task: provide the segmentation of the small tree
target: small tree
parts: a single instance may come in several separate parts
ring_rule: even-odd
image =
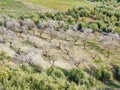
[[[28,31],[32,30],[35,26],[34,22],[30,19],[24,19],[22,22],[22,26],[27,26],[28,27]]]
[[[80,37],[81,38],[83,43],[84,49],[86,49],[86,44],[89,37],[92,31],[91,29],[83,28],[82,29],[83,32]]]
[[[111,56],[110,55],[110,51],[112,48],[114,43],[110,37],[106,37],[104,41],[102,43],[102,48],[107,51],[107,57]]]
[[[7,32],[5,27],[1,26],[3,27],[0,27],[0,35],[2,36],[1,39],[1,40],[5,40],[5,33]]]
[[[82,56],[81,58],[78,58],[74,56],[70,56],[70,60],[75,66],[76,67],[78,68],[80,64],[86,61],[87,59],[86,58]]]
[[[43,43],[42,46],[39,47],[42,49],[42,55],[44,56],[48,56],[48,54],[52,48],[52,46],[47,44],[48,43]]]
[[[81,63],[79,58],[77,58],[73,56],[71,58],[70,56],[70,61],[76,66],[74,67],[79,67],[80,63]]]
[[[68,55],[70,54],[70,51],[73,46],[73,44],[65,42],[63,42],[62,45],[62,49],[65,54]]]
[[[109,36],[100,36],[99,42],[100,41],[102,45],[102,48],[107,51],[107,57],[111,56],[110,55],[110,51],[112,50],[113,46],[115,46],[116,42],[119,38],[120,37],[116,34],[114,34],[110,33],[110,34],[107,35]]]
[[[33,31],[33,35],[35,35],[35,32],[39,30],[37,29],[39,28],[35,27],[31,30]]]
[[[43,33],[44,33],[45,29],[40,29],[36,30],[39,32],[40,39],[41,38]]]
[[[67,31],[63,30],[65,29],[60,29],[57,33],[58,38],[65,40],[67,40],[68,36],[69,36]]]
[[[15,31],[19,30],[20,26],[19,22],[16,21],[16,20],[9,18],[7,18],[6,21],[5,25],[7,29],[14,30]]]
[[[17,52],[16,53],[20,55],[21,53],[21,48],[18,48]]]
[[[19,33],[22,34],[20,33],[28,34],[28,27],[26,26],[21,26],[21,30],[23,30]]]
[[[51,42],[55,37],[56,39],[57,33],[53,28],[49,28],[48,30],[47,28],[47,31],[50,37],[49,42]]]
[[[10,45],[11,48],[13,44],[13,40],[15,40],[17,38],[16,33],[10,30],[7,30],[6,34],[5,32],[5,37],[6,41],[8,41]]]
[[[55,60],[56,62],[55,56],[52,55],[51,57],[51,55],[47,57],[47,60],[50,64],[54,66],[55,64]]]
[[[72,37],[74,45],[80,38],[80,32],[76,30],[75,31],[71,30],[68,31],[70,32],[68,32],[70,37]]]

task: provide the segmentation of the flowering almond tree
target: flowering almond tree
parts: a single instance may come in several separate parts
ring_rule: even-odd
[[[83,43],[84,49],[86,49],[86,44],[89,37],[92,32],[92,30],[87,28],[82,28],[83,33],[82,33],[80,37]]]

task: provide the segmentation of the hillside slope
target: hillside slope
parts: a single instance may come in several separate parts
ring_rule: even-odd
[[[9,17],[3,16],[1,14],[1,20],[3,21],[3,25],[0,26],[0,41],[1,63],[5,63],[3,65],[4,68],[4,65],[8,64],[10,58],[10,65],[17,65],[15,64],[22,65],[27,64],[31,66],[36,67],[38,71],[45,70],[51,67],[51,66],[58,67],[66,71],[68,71],[74,68],[78,69],[83,69],[86,74],[86,78],[89,76],[93,77],[97,79],[97,84],[100,86],[95,88],[101,88],[120,88],[119,83],[116,79],[113,78],[114,74],[111,70],[114,70],[114,66],[119,66],[120,64],[120,56],[119,58],[120,52],[120,47],[119,38],[118,34],[108,34],[108,36],[98,33],[93,33],[92,34],[91,29],[83,28],[81,32],[79,31],[73,31],[76,29],[75,26],[70,25],[67,31],[55,31],[54,29],[58,27],[61,27],[61,29],[64,27],[65,23],[61,21],[47,20],[40,22],[36,24],[30,19],[29,18],[21,20],[17,20]],[[99,69],[104,71],[99,72],[104,74],[98,78],[100,76],[94,76],[93,73],[98,74],[100,73],[96,71],[95,70]],[[7,57],[3,54],[5,54],[6,52],[9,57]],[[85,87],[87,86],[86,81],[84,83]],[[70,78],[72,80],[77,84],[77,82]],[[39,87],[36,88],[39,90]],[[40,74],[42,73],[38,73],[38,75]],[[117,79],[119,80],[119,76]],[[66,78],[69,77],[68,75]],[[90,86],[87,87],[90,88]],[[80,72],[75,72],[78,73]],[[75,76],[70,76],[73,77]],[[102,77],[103,79],[100,78]],[[80,80],[82,83],[81,79]]]
[[[4,14],[7,15],[5,14],[14,16],[18,15],[18,16],[23,14],[24,13],[28,14],[31,13],[35,13],[40,12],[38,13],[51,12],[55,11],[51,9],[43,6],[40,6],[29,3],[22,2],[19,0],[0,0],[0,14]]]
[[[87,2],[84,0],[68,0],[70,1],[66,0],[21,0],[27,2],[31,2],[31,3],[39,5],[48,7],[49,8],[53,8],[55,10],[64,11],[73,7],[77,7],[84,6],[91,8],[93,8],[96,4],[95,3],[91,3]]]

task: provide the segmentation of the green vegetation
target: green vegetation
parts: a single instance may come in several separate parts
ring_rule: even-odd
[[[28,14],[32,12],[36,12],[37,11],[33,8],[30,8],[25,5],[20,1],[15,0],[17,1],[13,0],[0,0],[0,14],[3,14],[12,16],[16,17],[21,15],[25,13],[27,14],[28,12]]]
[[[116,79],[120,81],[120,67],[119,66],[115,66],[114,69],[114,75]]]
[[[7,0],[0,0],[0,9],[5,10],[14,10],[12,11],[16,10],[21,11],[23,10],[26,11],[30,9],[26,7],[21,1]]]
[[[34,4],[38,4],[39,5],[44,6],[55,9],[56,10],[64,11],[73,7],[86,6],[92,8],[94,7],[94,4],[91,4],[83,0],[68,0],[70,1],[66,0],[24,0],[22,1],[30,2]]]
[[[0,61],[5,60],[3,59],[11,60],[11,58],[5,53],[7,52],[1,51],[0,52]]]
[[[99,0],[89,0],[90,2],[83,0],[30,0],[24,0],[20,1],[14,0],[1,0],[0,3],[0,90],[62,90],[104,90],[115,89],[120,88],[120,42],[120,12],[119,8],[120,3],[116,1],[110,0],[103,1]],[[54,9],[61,12],[47,12],[41,13],[37,10],[40,8],[30,8],[35,6],[28,7],[26,4],[34,5],[39,5]]]
[[[100,68],[96,69],[93,73],[93,76],[97,79],[101,80],[102,81],[109,81],[110,80],[112,75],[110,70],[109,70],[106,68]]]
[[[55,89],[62,90],[60,89],[67,90],[78,90],[78,89],[82,90],[86,90],[94,88],[99,89],[104,89],[109,87],[110,88],[120,88],[119,83],[118,83],[111,79],[114,77],[112,75],[112,71],[108,68],[98,68],[94,71],[93,76],[89,76],[88,72],[86,72],[86,70],[78,68],[76,69],[68,70],[64,70],[54,66],[52,66],[46,70],[37,70],[39,69],[34,66],[32,68],[31,66],[27,64],[23,64],[21,65],[14,63],[12,66],[11,62],[4,64],[0,61],[1,68],[0,69],[0,85],[1,89],[10,90],[18,89],[21,90],[28,90],[26,89],[33,90],[57,90]],[[116,79],[119,78],[118,76]],[[116,68],[115,72],[117,70]],[[101,81],[101,82],[99,81],[100,79]],[[117,72],[116,74],[118,75]],[[108,82],[110,83],[107,83]]]

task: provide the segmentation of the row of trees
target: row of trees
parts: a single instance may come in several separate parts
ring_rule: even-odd
[[[12,42],[11,42],[16,36],[14,32],[11,31],[14,31],[20,33],[20,37],[23,33],[27,36],[28,36],[27,39],[29,42],[28,38],[29,40],[30,35],[27,35],[27,34],[31,33],[32,31],[34,36],[35,34],[36,36],[35,32],[39,32],[39,36],[42,37],[42,34],[46,33],[46,31],[49,36],[50,36],[49,41],[50,42],[55,38],[59,37],[60,38],[66,40],[71,38],[74,44],[81,39],[83,43],[84,47],[85,50],[86,46],[87,40],[89,36],[93,31],[91,29],[85,28],[82,27],[80,23],[79,26],[75,25],[71,25],[68,28],[67,26],[64,21],[57,21],[51,20],[38,22],[36,25],[33,21],[34,20],[29,19],[25,19],[20,21],[19,22],[14,19],[8,18],[8,17],[3,21],[5,21],[3,25],[5,25],[1,27],[1,32],[0,32],[2,36],[1,39],[3,41],[5,41],[6,36],[8,37],[10,39],[8,39],[10,43],[11,48],[12,46]],[[113,40],[118,40],[119,36],[119,35],[115,33],[116,34],[109,34],[109,37],[107,37],[112,39],[108,40],[104,40],[104,42],[102,42],[104,46],[104,47],[110,46],[112,45],[107,45],[105,46],[105,42],[108,41],[109,41],[110,44],[113,43]],[[66,26],[68,29],[69,30],[66,30]],[[60,46],[61,42],[60,44],[59,42],[59,48]],[[80,30],[80,31],[77,30],[81,29]],[[114,37],[115,39],[112,38]],[[58,33],[57,31],[58,29]],[[82,31],[82,35],[81,33]],[[7,35],[5,36],[3,35]],[[111,40],[111,43],[110,42]]]
[[[44,37],[43,34],[47,34],[49,36],[48,40],[50,44],[51,44],[53,39],[59,39],[59,42],[54,44],[66,54],[67,55],[71,57],[70,58],[74,62],[74,64],[77,68],[81,62],[82,59],[77,59],[75,58],[70,56],[70,49],[77,43],[80,41],[81,42],[82,42],[84,50],[85,49],[87,49],[87,44],[89,37],[92,33],[92,30],[87,28],[81,28],[80,32],[77,25],[70,25],[66,31],[63,29],[67,26],[66,25],[63,21],[57,21],[51,20],[40,22],[37,24],[37,28],[34,22],[30,19],[26,19],[19,22],[15,20],[10,18],[6,18],[5,25],[0,27],[1,30],[0,34],[3,36],[0,38],[4,38],[2,40],[5,42],[9,42],[11,48],[13,48],[13,44],[12,41],[16,38],[17,40],[18,36],[15,34],[17,33],[21,34],[19,35],[21,38],[23,33],[26,37],[25,38],[27,42],[33,44],[35,48],[38,48],[42,50],[42,55],[44,56],[48,56],[49,51],[54,47],[53,45],[47,45],[47,43],[43,44],[42,46],[38,43],[34,41],[36,37],[36,36],[42,38]],[[109,57],[112,49],[116,44],[116,43],[119,39],[119,35],[116,33],[110,33],[106,35],[108,36],[104,36],[102,33],[100,37],[99,35],[98,41],[99,41],[101,45],[101,49],[102,49],[107,52],[107,57]],[[16,49],[16,53],[20,55],[15,56],[16,60],[23,62],[23,61],[27,61],[31,62],[31,60],[26,54],[25,56],[23,55],[21,56],[20,54],[21,50],[19,47],[17,51]],[[56,61],[52,58],[51,60],[53,59],[53,63]],[[37,34],[38,32],[39,34],[39,35]],[[65,42],[62,41],[65,40]],[[71,43],[66,43],[69,42]]]

